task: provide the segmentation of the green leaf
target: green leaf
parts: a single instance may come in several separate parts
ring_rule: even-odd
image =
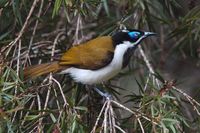
[[[9,3],[9,0],[0,0],[0,8],[3,8],[8,1]]]
[[[40,118],[39,117],[39,115],[29,115],[25,117],[25,120],[30,120],[28,121],[33,120]]]
[[[57,15],[61,6],[61,5],[63,1],[64,0],[56,0],[54,4],[53,12],[52,17],[52,18],[56,17],[54,16]]]
[[[175,119],[167,118],[163,118],[162,120],[165,124],[167,126],[173,125],[177,123],[178,123],[180,122]]]
[[[87,107],[81,106],[77,106],[75,107],[74,108],[74,109],[86,111],[88,111]]]
[[[107,15],[110,16],[110,13],[107,0],[102,0],[103,4],[105,10]]]
[[[14,14],[18,21],[18,23],[22,26],[23,25],[22,22],[21,14],[20,10],[19,6],[20,8],[19,4],[20,6],[20,0],[12,0],[12,5]]]
[[[144,94],[144,91],[142,86],[137,79],[135,79],[138,86],[139,86],[139,91],[140,89],[141,94]]]
[[[0,35],[0,41],[7,37],[9,35],[11,35],[9,34],[13,31],[12,30],[8,30],[8,31]]]
[[[56,124],[57,119],[55,117],[51,112],[50,115],[50,116],[54,124],[55,122]]]
[[[177,133],[176,128],[175,129],[174,125],[171,125],[169,126],[173,133]]]

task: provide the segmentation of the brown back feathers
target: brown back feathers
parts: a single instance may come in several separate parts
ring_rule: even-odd
[[[61,65],[66,65],[84,69],[88,69],[93,70],[99,69],[109,64],[112,60],[114,53],[114,48],[111,36],[102,36],[104,37],[99,37],[83,44],[78,45],[71,48],[63,54],[59,63]]]

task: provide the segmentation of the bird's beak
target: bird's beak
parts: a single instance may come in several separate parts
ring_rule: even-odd
[[[151,32],[144,32],[144,35],[147,36],[153,36],[157,35],[157,33]]]

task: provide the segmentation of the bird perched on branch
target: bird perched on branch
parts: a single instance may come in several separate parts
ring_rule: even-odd
[[[38,77],[38,76],[50,73],[51,72],[55,73],[56,72],[62,74],[69,74],[76,82],[80,82],[88,85],[101,83],[108,80],[119,73],[121,69],[127,66],[128,63],[133,52],[137,47],[141,41],[149,36],[156,35],[152,32],[145,32],[138,30],[122,30],[111,36],[106,36],[98,37],[82,44],[74,46],[65,52],[62,56],[59,61],[55,61],[28,67],[24,71],[24,75],[25,79]]]

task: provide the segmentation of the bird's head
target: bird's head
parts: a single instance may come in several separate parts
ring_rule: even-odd
[[[138,30],[129,30],[125,29],[127,30],[122,30],[116,33],[112,36],[113,42],[114,40],[115,45],[121,44],[125,42],[130,42],[133,46],[137,46],[142,40],[150,36],[156,35],[156,33],[152,32],[145,32]]]

